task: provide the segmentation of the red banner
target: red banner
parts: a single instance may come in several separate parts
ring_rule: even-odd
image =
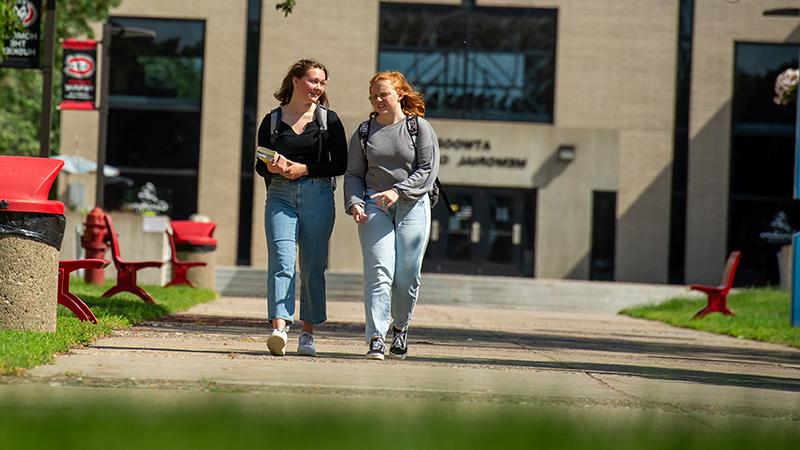
[[[97,43],[92,40],[65,39],[63,43],[63,58],[62,101],[59,107],[62,110],[95,110],[96,75],[97,63]]]

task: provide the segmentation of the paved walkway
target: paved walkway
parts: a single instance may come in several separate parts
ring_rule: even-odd
[[[398,400],[418,399],[516,405],[551,405],[570,408],[601,408],[603,412],[637,415],[644,411],[671,415],[704,424],[721,418],[734,417],[758,420],[800,420],[800,350],[670,327],[663,324],[608,314],[540,311],[473,306],[419,305],[409,339],[411,356],[405,361],[372,361],[364,359],[363,305],[352,302],[329,302],[329,322],[317,331],[318,358],[295,356],[297,332],[292,330],[288,357],[270,357],[265,346],[264,300],[249,298],[223,298],[174,316],[118,332],[87,347],[59,356],[53,364],[35,368],[19,381],[0,382],[0,394],[14,389],[49,398],[63,391],[63,386],[124,387],[139,393],[202,391],[228,392],[233,398],[276,395],[327,397],[332,400],[382,397]]]

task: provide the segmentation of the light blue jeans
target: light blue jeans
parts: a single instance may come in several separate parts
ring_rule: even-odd
[[[328,244],[333,228],[335,216],[332,182],[330,178],[301,178],[291,181],[275,175],[268,189],[265,211],[265,228],[268,251],[267,304],[268,320],[283,319],[292,324],[295,311],[295,271],[298,252],[301,284],[300,303],[300,320],[316,324],[326,321],[325,280],[325,270],[327,266]]]
[[[365,284],[364,291],[366,324],[365,337],[368,343],[373,336],[386,337],[390,324],[399,329],[406,330],[412,318],[419,291],[421,266],[428,240],[431,220],[428,195],[416,201],[399,201],[386,211],[376,205],[375,201],[368,197],[376,192],[368,190],[365,208],[368,221],[357,226],[363,255]]]

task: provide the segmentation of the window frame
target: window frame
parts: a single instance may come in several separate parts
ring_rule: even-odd
[[[199,94],[196,104],[192,100],[177,98],[166,98],[155,96],[128,94],[113,94],[109,89],[109,107],[120,109],[134,109],[168,111],[199,112],[202,118],[202,112],[207,55],[207,32],[208,28],[206,19],[193,19],[115,15],[109,17],[109,21],[120,20],[133,20],[169,22],[195,23],[201,25],[202,43],[202,65],[198,82],[200,87]],[[113,36],[111,47],[113,52]],[[112,70],[114,60],[112,57]]]
[[[109,21],[149,21],[165,23],[187,23],[198,25],[202,46],[198,56],[201,60],[201,66],[199,71],[197,99],[124,93],[120,94],[109,94],[109,117],[115,112],[136,113],[146,113],[183,114],[196,115],[196,129],[190,128],[196,141],[196,158],[182,160],[191,162],[192,166],[180,167],[164,167],[156,161],[140,166],[117,165],[123,176],[129,175],[135,182],[134,187],[143,184],[150,177],[154,179],[181,179],[180,183],[155,185],[161,194],[162,189],[172,190],[173,194],[183,192],[190,197],[183,197],[179,194],[170,201],[170,208],[166,213],[173,218],[188,218],[189,214],[196,212],[200,185],[199,173],[202,149],[203,108],[204,104],[204,84],[207,66],[208,26],[206,19],[191,19],[160,17],[118,16],[109,16]],[[128,197],[132,189],[134,196],[137,188],[132,187],[117,191],[106,188],[107,203],[114,196],[124,203],[124,198]],[[114,160],[114,147],[110,146],[111,134],[107,138],[107,156],[109,160]],[[146,25],[125,24],[131,26],[139,26],[146,27]],[[171,55],[167,57],[181,57],[178,55]],[[114,58],[111,61],[113,71]]]
[[[474,17],[486,13],[493,16],[516,17],[522,15],[549,17],[552,21],[552,46],[548,49],[550,56],[548,63],[552,70],[550,82],[551,87],[546,94],[545,113],[515,113],[509,108],[502,110],[477,109],[473,112],[465,108],[463,114],[440,113],[429,108],[426,112],[429,117],[443,119],[516,122],[554,124],[556,113],[557,71],[558,49],[558,8],[497,7],[491,6],[476,6],[469,2],[464,2],[459,5],[451,5],[420,3],[400,3],[381,1],[378,16],[378,43],[375,62],[377,70],[391,70],[381,66],[382,53],[387,52],[401,52],[402,48],[388,50],[382,41],[381,32],[384,14],[392,12],[383,9],[401,8],[406,9],[435,11],[443,15],[450,11],[461,11],[465,16],[465,25],[463,33],[464,42],[474,41],[470,37]],[[476,69],[468,67],[472,55],[497,53],[524,56],[535,53],[536,49],[522,51],[486,50],[476,46],[466,47],[432,47],[428,48],[416,47],[406,47],[409,53],[429,53],[460,54],[465,73]],[[468,75],[460,86],[466,95],[474,92],[473,98],[482,95],[488,90],[492,90],[492,85],[479,87],[469,82]],[[432,95],[424,90],[430,86],[409,77],[410,82],[427,96]],[[523,89],[526,83],[524,79],[520,86],[495,86],[494,90],[501,89],[510,92],[516,89]],[[521,96],[513,101],[525,98]],[[492,110],[497,116],[493,118]]]

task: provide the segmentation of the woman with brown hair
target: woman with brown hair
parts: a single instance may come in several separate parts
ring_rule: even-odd
[[[327,265],[328,243],[333,229],[335,213],[333,195],[335,184],[333,177],[344,173],[347,161],[346,136],[341,122],[334,111],[327,109],[328,101],[325,90],[329,73],[323,64],[311,59],[302,59],[291,65],[274,97],[281,103],[263,119],[258,131],[258,145],[278,152],[268,164],[259,159],[255,170],[266,179],[267,197],[265,209],[265,230],[268,249],[267,308],[273,330],[266,343],[272,355],[285,356],[289,325],[294,321],[295,303],[295,270],[298,251],[301,283],[299,319],[303,322],[303,331],[298,341],[297,354],[315,356],[316,350],[313,333],[314,326],[326,320],[325,280],[324,273]]]
[[[401,72],[382,72],[373,76],[370,82],[370,99],[374,112],[352,137],[349,146],[347,171],[345,175],[345,208],[357,224],[364,262],[366,333],[366,340],[369,346],[366,358],[383,360],[386,349],[384,342],[390,323],[394,332],[389,355],[402,359],[407,355],[407,334],[419,291],[422,260],[428,242],[431,216],[428,192],[433,188],[439,168],[438,138],[430,125],[424,118],[425,106],[421,93],[416,92]]]

